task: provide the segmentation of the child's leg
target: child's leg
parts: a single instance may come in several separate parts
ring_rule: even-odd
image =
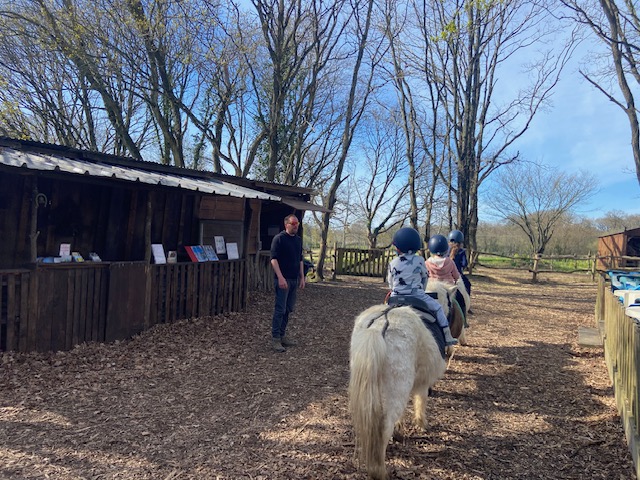
[[[445,339],[445,345],[449,346],[458,344],[458,340],[453,337],[451,333],[448,320],[445,315],[441,305],[434,299],[429,296],[426,297],[429,298],[425,300],[429,306],[430,310],[435,313],[438,324],[442,328]]]
[[[449,327],[449,323],[439,302],[433,298],[425,294],[424,300],[431,311],[435,314],[438,325],[442,328]]]

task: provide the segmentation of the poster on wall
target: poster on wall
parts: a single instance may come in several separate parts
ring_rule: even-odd
[[[185,246],[184,248],[188,255],[191,261],[196,263],[200,261],[195,251],[193,246]]]
[[[151,246],[154,262],[156,264],[166,264],[167,262],[163,246],[162,244],[152,244]]]
[[[212,245],[204,245],[203,248],[208,261],[218,261],[219,259]]]
[[[66,256],[70,256],[71,254],[71,244],[69,243],[62,243],[61,245],[60,243],[59,256],[61,257]]]
[[[238,247],[237,243],[227,243],[226,246],[228,256],[228,260],[239,259],[239,256]]]
[[[208,260],[203,247],[202,245],[196,245],[191,247],[193,252],[194,253],[196,257],[198,262],[204,262]]]
[[[218,255],[227,253],[226,249],[226,245],[223,236],[214,236],[215,246],[215,250]]]

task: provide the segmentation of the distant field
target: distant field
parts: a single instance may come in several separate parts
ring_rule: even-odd
[[[478,261],[482,265],[494,268],[531,268],[533,265],[533,258],[525,256],[511,258],[501,257],[490,255],[480,255]],[[587,271],[591,268],[588,260],[572,259],[541,259],[538,264],[538,270],[551,270],[561,272],[568,272],[576,270],[583,270]]]
[[[478,262],[482,265],[491,268],[522,269],[530,269],[533,265],[533,260],[531,256],[522,255],[518,257],[517,253],[510,258],[492,255],[480,255]],[[590,271],[590,262],[585,259],[543,259],[539,261],[538,270],[545,271],[569,272],[579,270]],[[329,249],[325,261],[325,269],[330,270],[334,268],[334,253],[333,249]],[[319,249],[305,250],[305,257],[311,260],[315,265],[319,255]],[[343,258],[343,266],[346,267],[357,261],[352,258]],[[360,262],[360,267],[366,270]]]

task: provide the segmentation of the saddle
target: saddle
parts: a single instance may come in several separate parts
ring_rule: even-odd
[[[437,323],[435,316],[427,307],[427,306],[421,299],[414,296],[404,295],[397,295],[388,297],[387,304],[390,306],[409,306],[418,314],[426,328],[430,331],[437,343],[442,357],[445,358],[445,343],[444,334],[441,327]],[[427,293],[433,298],[437,298],[437,293],[433,292],[434,293]]]

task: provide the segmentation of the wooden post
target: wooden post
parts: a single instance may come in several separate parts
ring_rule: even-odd
[[[38,196],[37,177],[35,177],[34,182],[32,193],[31,204],[31,215],[30,236],[29,234],[30,242],[30,263],[37,263],[37,239],[40,233],[37,229]]]
[[[145,233],[145,262],[150,265],[151,259],[151,225],[153,210],[152,211],[151,193],[149,190],[147,193],[146,211],[145,226],[144,235]]]
[[[537,282],[538,266],[540,258],[540,255],[536,253],[534,256],[534,259],[532,271],[533,275],[532,282],[535,283]]]
[[[336,280],[337,275],[337,271],[339,267],[339,262],[337,248],[337,244],[338,243],[334,242],[334,251],[333,255],[334,263],[334,267],[332,271],[332,275],[331,280]]]
[[[477,261],[479,254],[479,252],[472,250],[470,250],[469,260],[467,268],[469,275],[472,275],[474,266]]]

